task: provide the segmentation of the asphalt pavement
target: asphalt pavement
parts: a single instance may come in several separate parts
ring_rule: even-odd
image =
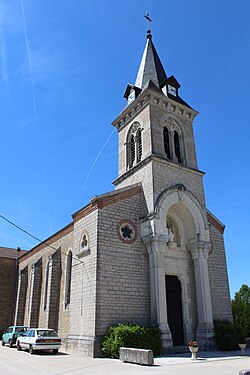
[[[142,374],[149,375],[211,375],[238,375],[240,370],[246,369],[250,369],[250,349],[248,348],[244,357],[240,351],[230,352],[198,352],[197,360],[193,361],[190,354],[181,354],[162,357],[156,357],[154,361],[154,366],[142,366],[134,364],[123,363],[119,360],[107,359],[100,358],[96,359],[90,358],[82,355],[79,352],[69,353],[62,350],[56,355],[46,352],[37,353],[32,355],[25,351],[19,352],[15,348],[10,348],[6,345],[5,347],[0,346],[0,375],[115,375],[138,375]]]

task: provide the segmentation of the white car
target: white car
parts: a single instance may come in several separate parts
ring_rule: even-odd
[[[17,346],[17,350],[28,349],[30,354],[33,354],[37,350],[52,350],[55,355],[58,351],[61,346],[61,340],[57,333],[53,329],[43,328],[31,328],[23,334],[18,336],[16,344]]]

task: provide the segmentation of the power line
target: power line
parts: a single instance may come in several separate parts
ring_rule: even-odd
[[[52,249],[57,251],[60,250],[52,246],[45,241],[40,240],[40,239],[29,232],[25,230],[4,216],[0,214],[0,218],[1,218],[19,230],[23,232],[29,236],[33,238],[39,242],[44,244],[51,248]],[[90,287],[90,290],[93,296],[94,296],[93,288],[91,284],[90,280],[85,263],[82,261],[77,257],[72,254],[72,257],[84,266],[86,271],[86,275],[87,281]],[[69,255],[61,250],[61,253],[68,257]],[[72,265],[72,268],[76,266],[77,265]],[[82,313],[82,306],[81,308],[81,315]],[[83,296],[80,297],[83,298]]]
[[[0,214],[0,218],[1,218],[19,230],[23,232],[34,239],[41,243],[42,243],[56,251],[59,249],[57,248],[56,248],[51,245],[45,241],[42,240],[32,234],[19,226],[10,220],[8,219],[4,216]],[[74,257],[78,262],[83,263],[84,263],[72,254],[72,258]],[[60,252],[66,256],[70,256],[62,251]]]

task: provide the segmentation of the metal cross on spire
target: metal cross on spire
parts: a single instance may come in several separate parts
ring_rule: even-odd
[[[150,22],[152,22],[152,18],[151,20],[147,11],[144,16],[146,18],[147,26],[148,30],[150,30]]]

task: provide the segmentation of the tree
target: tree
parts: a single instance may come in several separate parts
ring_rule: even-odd
[[[243,330],[245,338],[246,337],[250,337],[250,287],[245,284],[243,284],[239,290],[239,291],[235,293],[234,299],[232,301],[232,305],[233,319],[235,324]]]

